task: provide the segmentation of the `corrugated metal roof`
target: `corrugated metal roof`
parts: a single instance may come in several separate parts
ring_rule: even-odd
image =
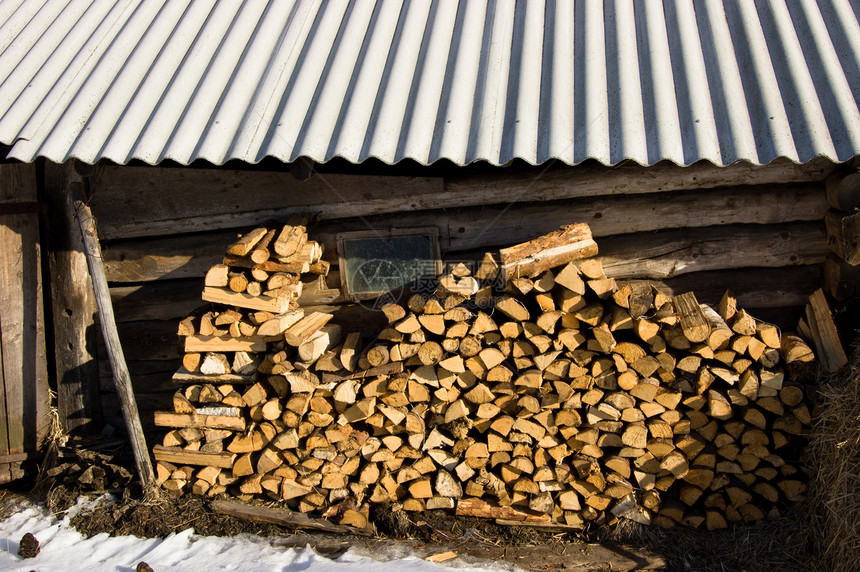
[[[268,155],[289,163],[303,155],[321,163],[338,156],[357,163],[373,157],[390,164],[408,158],[425,165],[444,158],[461,165],[481,160],[500,165],[517,158],[536,164],[555,158],[572,165],[591,158],[610,165],[629,159],[647,165],[666,159],[685,165],[705,158],[720,166],[742,159],[759,165],[784,156],[800,163],[820,155],[841,162],[860,154],[860,5],[852,0],[551,1],[475,0],[270,0],[0,0],[0,140],[13,145],[10,156],[28,162],[41,155],[59,163],[73,156],[90,163],[105,158],[123,164],[135,158],[154,164],[166,159],[185,164],[201,158],[218,165],[234,158],[254,164]]]

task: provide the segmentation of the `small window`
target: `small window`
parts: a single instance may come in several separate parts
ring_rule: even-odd
[[[411,286],[415,286],[440,274],[442,265],[439,256],[438,228],[433,227],[424,228],[350,232],[337,234],[341,281],[345,296],[355,300],[370,299]]]

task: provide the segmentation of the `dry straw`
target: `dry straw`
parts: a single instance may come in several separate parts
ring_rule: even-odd
[[[850,365],[820,386],[817,421],[813,429],[807,449],[808,463],[810,470],[809,512],[811,517],[811,529],[821,570],[860,570],[860,348],[856,348]]]

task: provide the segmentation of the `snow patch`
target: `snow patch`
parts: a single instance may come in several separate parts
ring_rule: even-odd
[[[80,498],[75,505],[58,518],[41,505],[22,503],[15,512],[0,524],[0,529],[5,539],[0,545],[0,569],[25,572],[29,570],[51,571],[84,570],[88,572],[133,572],[138,562],[145,561],[157,572],[189,570],[259,572],[281,571],[298,572],[440,572],[457,569],[499,571],[513,568],[507,563],[492,564],[484,568],[473,567],[462,561],[451,561],[443,565],[431,563],[411,555],[403,555],[399,549],[373,553],[373,558],[352,548],[334,560],[322,556],[308,546],[302,549],[277,546],[277,540],[248,535],[229,537],[206,537],[196,535],[191,528],[161,538],[143,539],[131,536],[110,537],[106,532],[87,539],[70,526],[70,520],[82,511],[104,502],[115,502],[111,496],[105,495],[94,499]],[[18,556],[19,540],[28,531],[39,540],[41,550],[36,558],[24,559]]]

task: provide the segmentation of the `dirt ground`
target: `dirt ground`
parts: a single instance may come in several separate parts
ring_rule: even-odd
[[[70,463],[68,450],[51,477],[43,472],[35,488],[27,489],[24,483],[5,489],[3,495],[22,495],[44,503],[54,514],[61,515],[81,496],[111,492],[118,500],[82,512],[72,519],[73,526],[86,537],[101,533],[147,537],[160,537],[192,527],[198,535],[229,536],[245,533],[273,538],[275,545],[303,547],[309,543],[319,554],[334,558],[351,548],[371,557],[376,553],[409,553],[422,558],[451,550],[467,563],[481,560],[504,561],[528,570],[564,569],[581,570],[643,570],[648,569],[722,571],[815,570],[803,506],[779,519],[754,525],[741,525],[717,533],[677,527],[665,531],[624,521],[615,527],[578,531],[543,530],[529,527],[497,525],[493,520],[457,517],[445,511],[409,513],[384,506],[374,507],[369,517],[377,532],[372,537],[301,531],[245,520],[213,512],[210,499],[189,495],[174,498],[165,494],[145,499],[138,483],[130,477],[133,465],[126,455],[114,451],[107,454],[75,451]],[[98,479],[79,477],[82,470]]]

